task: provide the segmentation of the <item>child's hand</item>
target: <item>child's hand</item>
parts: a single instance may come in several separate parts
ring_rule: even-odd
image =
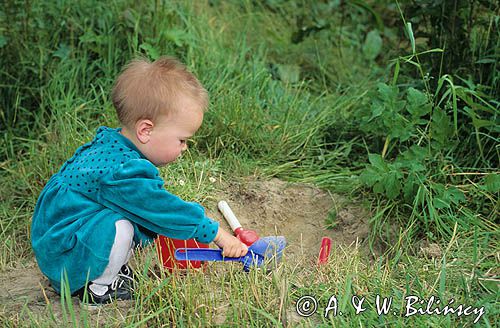
[[[247,254],[248,250],[247,246],[238,239],[227,232],[221,228],[219,228],[218,232],[213,242],[218,246],[223,249],[222,254],[227,257],[239,257],[243,256]]]

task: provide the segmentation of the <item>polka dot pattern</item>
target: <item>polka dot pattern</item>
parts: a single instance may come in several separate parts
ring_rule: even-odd
[[[114,129],[102,127],[97,131],[96,137],[90,142],[84,145],[77,150],[72,158],[66,162],[60,172],[60,176],[68,187],[90,195],[99,191],[99,183],[101,178],[108,173],[115,170],[118,166],[133,158],[140,158],[140,156],[135,150],[128,147],[115,138],[109,131]]]

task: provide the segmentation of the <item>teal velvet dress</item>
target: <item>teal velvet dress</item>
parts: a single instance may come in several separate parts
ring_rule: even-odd
[[[165,190],[158,169],[142,155],[132,142],[121,134],[119,130],[100,126],[94,140],[77,149],[75,153],[48,182],[39,196],[33,216],[31,230],[32,246],[39,266],[43,274],[49,278],[54,289],[60,292],[62,278],[66,275],[71,293],[83,287],[87,281],[94,280],[102,274],[108,263],[109,255],[115,236],[115,224],[117,220],[128,219],[134,226],[134,239],[137,244],[147,245],[159,234],[178,239],[189,239],[193,238],[202,243],[210,243],[215,237],[219,227],[218,223],[205,216],[204,208],[199,204],[185,201]]]

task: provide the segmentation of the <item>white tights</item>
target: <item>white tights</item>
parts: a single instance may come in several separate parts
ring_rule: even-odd
[[[100,294],[101,289],[105,292],[107,290],[107,286],[111,284],[117,277],[122,266],[128,262],[133,253],[133,243],[134,229],[132,224],[127,220],[120,220],[115,222],[116,229],[116,233],[113,245],[109,257],[109,262],[102,275],[92,281],[91,288]],[[93,285],[102,285],[102,288],[98,287]]]

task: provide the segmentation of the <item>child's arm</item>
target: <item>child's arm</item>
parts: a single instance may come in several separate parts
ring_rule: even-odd
[[[227,257],[238,257],[243,256],[247,254],[248,250],[247,246],[238,239],[229,233],[224,230],[220,227],[219,228],[216,236],[214,239],[214,243],[218,246],[223,249],[223,255]]]
[[[214,240],[218,231],[219,223],[205,216],[205,209],[197,204],[185,201],[169,192],[163,188],[164,181],[159,177],[159,171],[149,161],[142,159],[132,159],[102,175],[97,196],[99,203],[120,214],[134,223],[154,233],[177,239],[195,239],[199,242],[208,244]],[[153,240],[144,240],[145,243]]]

